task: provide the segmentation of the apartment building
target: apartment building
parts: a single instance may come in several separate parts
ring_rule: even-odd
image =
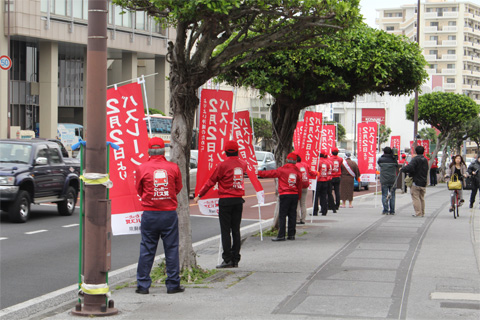
[[[8,71],[0,70],[0,138],[7,138],[9,123],[24,130],[35,130],[40,137],[51,138],[55,137],[58,123],[75,123],[85,125],[87,37],[88,0],[0,0],[0,56],[8,54],[8,39],[10,39],[10,57],[12,61],[12,68]],[[175,36],[172,29],[165,30],[150,17],[143,12],[129,12],[123,13],[120,7],[113,5],[109,0],[108,8],[108,84],[112,84],[135,79],[141,75],[153,75],[145,78],[149,106],[169,113],[169,91],[167,78],[169,71],[169,66],[165,59],[167,51],[167,42]],[[10,109],[8,98],[8,73],[10,73]]]
[[[480,4],[467,1],[428,0],[420,5],[420,35],[419,44],[423,49],[425,58],[429,64],[428,69],[435,90],[465,94],[480,104]],[[377,9],[378,17],[376,21],[380,29],[396,34],[405,36],[412,41],[417,41],[417,2],[413,0],[411,5],[404,5],[398,8]]]

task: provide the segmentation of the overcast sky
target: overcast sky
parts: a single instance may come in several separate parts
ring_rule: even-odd
[[[364,17],[365,21],[369,26],[377,28],[378,27],[375,23],[376,13],[376,9],[383,8],[398,8],[402,5],[407,4],[417,4],[419,0],[360,0],[361,13]]]

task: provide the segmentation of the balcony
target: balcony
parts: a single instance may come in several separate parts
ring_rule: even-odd
[[[444,75],[452,75],[456,74],[456,69],[449,69],[445,68],[441,70],[441,74]]]
[[[455,40],[443,40],[442,42],[442,46],[457,46],[457,41]]]
[[[457,18],[458,16],[458,12],[443,12],[443,17],[450,18]]]
[[[454,83],[444,83],[443,86],[444,89],[449,90],[455,90],[456,88],[456,84]]]
[[[428,40],[430,41],[425,41],[423,44],[424,47],[429,47],[436,46],[438,45],[436,40]]]
[[[424,55],[425,59],[428,61],[434,61],[438,59],[438,56],[436,55]]]
[[[441,31],[446,32],[457,32],[457,27],[455,26],[444,26]]]
[[[436,75],[437,73],[437,69],[433,69],[435,68],[431,69],[426,69],[427,73],[430,75]]]
[[[455,54],[443,54],[441,59],[444,60],[455,60],[457,59],[457,55]]]
[[[428,19],[437,18],[437,13],[435,12],[426,12],[425,15],[425,19]]]
[[[425,27],[424,30],[425,33],[437,32],[438,31],[438,27],[436,26],[427,26],[429,27]]]

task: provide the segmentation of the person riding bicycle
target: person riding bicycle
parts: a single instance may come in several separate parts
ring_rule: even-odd
[[[462,189],[457,190],[458,192],[458,196],[460,199],[458,205],[459,206],[463,205],[464,201],[463,196],[463,187],[465,186],[465,182],[464,178],[468,176],[467,168],[463,159],[462,155],[455,155],[452,162],[448,168],[447,167],[445,178],[447,179],[455,175],[457,176],[459,181],[461,181],[462,185]],[[451,206],[449,211],[452,212],[453,210],[455,198],[454,200],[454,192],[452,192],[451,200],[452,198]]]

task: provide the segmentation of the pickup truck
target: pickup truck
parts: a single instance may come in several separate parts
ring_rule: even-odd
[[[72,215],[74,211],[80,184],[79,176],[80,172],[80,159],[66,158],[62,155],[61,144],[57,141],[51,141],[43,139],[20,140],[10,139],[1,139],[0,144],[0,209],[7,212],[11,221],[23,223],[27,221],[30,215],[30,207],[31,203],[37,204],[51,202],[56,203],[60,215],[67,216]]]

